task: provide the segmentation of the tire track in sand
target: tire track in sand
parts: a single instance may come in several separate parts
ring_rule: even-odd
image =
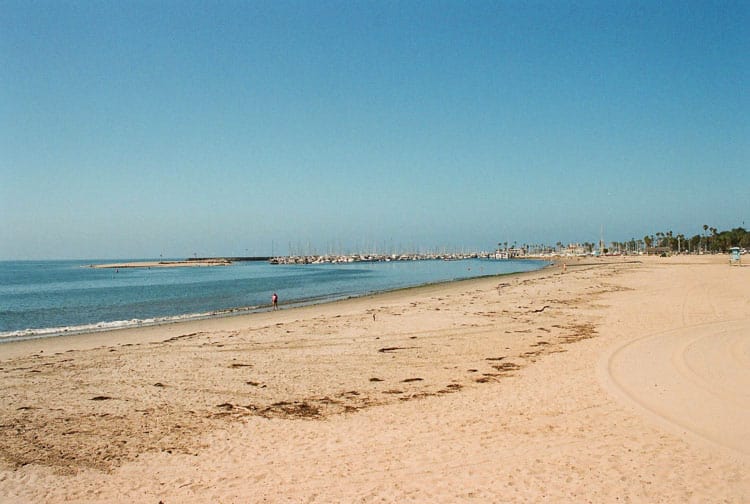
[[[688,326],[677,329],[647,335],[612,348],[600,363],[600,379],[610,393],[632,404],[671,432],[681,436],[703,440],[727,449],[750,461],[750,318]]]

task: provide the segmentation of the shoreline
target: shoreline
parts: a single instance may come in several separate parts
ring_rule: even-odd
[[[0,347],[3,351],[0,357],[0,363],[6,357],[13,357],[45,350],[46,343],[56,351],[71,349],[80,350],[108,344],[122,344],[118,335],[126,342],[153,342],[163,335],[175,335],[179,333],[206,330],[214,326],[223,327],[233,327],[241,325],[245,319],[274,313],[271,303],[263,306],[231,309],[219,314],[199,314],[194,317],[120,327],[104,328],[95,328],[78,332],[71,331],[23,337],[0,338]],[[532,277],[558,265],[550,264],[537,270],[493,275],[486,275],[462,279],[441,281],[374,292],[309,302],[305,300],[281,303],[278,311],[289,312],[314,308],[340,305],[346,307],[346,303],[356,303],[363,300],[378,301],[405,298],[408,294],[423,295],[441,287],[457,286],[509,277]],[[586,264],[581,266],[596,266],[596,264]],[[146,336],[145,339],[135,336]]]
[[[76,326],[26,329],[8,332],[6,336],[0,336],[0,348],[5,344],[41,339],[101,333],[110,333],[126,330],[186,323],[194,321],[216,319],[239,316],[245,316],[272,310],[272,304],[268,303],[263,305],[234,307],[202,313],[194,313],[171,315],[149,319],[138,319],[107,321],[102,321]],[[496,275],[490,274],[461,279],[447,280],[442,280],[409,286],[357,294],[335,294],[314,298],[304,298],[280,303],[282,309],[288,309],[332,303],[365,297],[418,288],[484,278],[501,277],[509,275],[523,274],[529,272],[516,272]],[[138,266],[151,263],[145,262],[137,263],[116,263],[101,265],[91,265],[85,267],[98,268],[114,268],[122,267],[138,268],[147,266]],[[540,271],[555,266],[556,262],[546,261],[549,263],[531,272]],[[134,266],[120,266],[131,264]]]
[[[728,267],[723,259],[645,258],[637,262],[599,259],[506,276],[464,280],[291,309],[117,332],[10,344],[0,360],[5,400],[0,405],[0,496],[4,502],[206,502],[281,501],[333,502],[422,500],[436,502],[502,501],[609,502],[744,502],[750,498],[750,442],[741,426],[750,422],[750,368],[750,269]]]

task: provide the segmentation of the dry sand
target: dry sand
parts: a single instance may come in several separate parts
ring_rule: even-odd
[[[729,267],[724,257],[674,258],[576,262],[530,274],[459,282],[298,309],[126,331],[0,345],[0,374],[4,378],[0,411],[0,501],[5,502],[534,502],[750,502],[750,267]]]

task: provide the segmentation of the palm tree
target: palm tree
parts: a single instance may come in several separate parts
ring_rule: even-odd
[[[715,252],[718,248],[718,229],[714,227],[708,229],[711,231],[711,236],[712,250]]]
[[[708,243],[707,237],[706,233],[709,228],[710,227],[706,224],[705,224],[702,226],[704,231],[704,237],[706,238],[704,242],[704,252],[707,251]]]

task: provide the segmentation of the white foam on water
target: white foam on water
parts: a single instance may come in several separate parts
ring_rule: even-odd
[[[188,314],[141,319],[122,320],[103,322],[73,326],[42,328],[33,328],[4,332],[0,332],[0,343],[66,335],[72,335],[141,327],[153,326],[184,321],[206,319],[206,318],[227,316],[244,312],[250,312],[259,310],[258,305],[249,307],[235,308],[202,313]]]

